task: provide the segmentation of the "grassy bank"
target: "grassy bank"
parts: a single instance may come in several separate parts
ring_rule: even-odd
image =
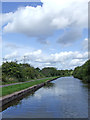
[[[20,83],[30,82],[35,80],[45,79],[49,77],[39,78],[39,79],[28,79],[22,82],[18,82],[18,81],[2,82],[2,83],[0,83],[0,85],[9,85],[9,84],[18,83],[20,84]],[[49,78],[50,78],[50,77]]]
[[[38,84],[43,83],[49,80],[51,80],[55,78],[58,78],[56,77],[51,77],[49,78],[38,80],[33,81],[26,83],[19,84],[5,87],[2,88],[2,96],[8,95],[13,93],[27,88]]]

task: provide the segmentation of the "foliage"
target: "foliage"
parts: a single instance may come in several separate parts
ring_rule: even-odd
[[[56,71],[59,73],[57,73],[58,75],[63,77],[66,76],[71,76],[73,72],[72,68],[71,70],[60,70]]]
[[[48,68],[44,68],[41,70],[42,74],[43,74],[47,77],[53,76],[57,76],[57,72],[56,68],[50,67],[46,67]]]
[[[90,61],[89,59],[86,63],[81,66],[75,68],[73,74],[73,76],[82,80],[86,83],[90,83],[90,74],[89,76],[90,70]]]
[[[19,81],[19,82],[27,80],[39,78],[44,77],[44,75],[43,75],[37,71],[34,67],[32,67],[28,64],[20,64],[22,63],[18,64],[15,62],[5,62],[7,63],[3,63],[2,68],[2,81],[4,82],[15,81]]]
[[[47,77],[54,76],[68,76],[72,75],[73,70],[57,70],[56,68],[50,67],[46,67],[48,68],[44,68],[40,71]]]
[[[19,63],[19,64],[16,62],[5,62],[7,63],[3,63],[1,67],[2,69],[2,78],[3,84],[10,83],[21,82],[33,79],[37,79],[45,77],[46,77],[61,76],[59,77],[64,76],[68,76],[72,75],[72,70],[57,70],[57,69],[53,67],[49,67],[43,68],[41,71],[38,67],[36,68],[32,67],[31,65],[26,63],[27,64],[23,64]]]

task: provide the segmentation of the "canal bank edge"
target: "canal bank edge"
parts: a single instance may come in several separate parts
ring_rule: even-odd
[[[58,76],[57,78],[55,78],[51,80],[49,80],[43,83],[36,85],[33,86],[20,91],[12,93],[13,94],[7,95],[5,96],[0,98],[0,107],[5,105],[10,102],[18,98],[23,96],[28,93],[31,93],[44,86],[48,83],[52,81],[57,79],[58,78],[59,78]]]

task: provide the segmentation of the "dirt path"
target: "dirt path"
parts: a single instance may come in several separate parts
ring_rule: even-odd
[[[28,83],[29,82],[37,80],[46,79],[47,78],[35,79],[35,80],[25,81],[26,82],[12,83],[12,84],[0,85],[0,87],[6,87],[6,86],[16,85],[16,84]],[[48,77],[47,77],[48,78]]]

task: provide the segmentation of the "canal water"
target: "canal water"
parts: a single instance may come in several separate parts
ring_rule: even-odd
[[[33,94],[29,94],[24,97],[24,98],[14,101],[3,108],[3,110],[2,114],[3,118],[88,118],[88,89],[84,83],[82,83],[82,81],[73,77],[63,77],[59,78],[54,81],[53,81],[47,85],[39,89],[35,92]]]

